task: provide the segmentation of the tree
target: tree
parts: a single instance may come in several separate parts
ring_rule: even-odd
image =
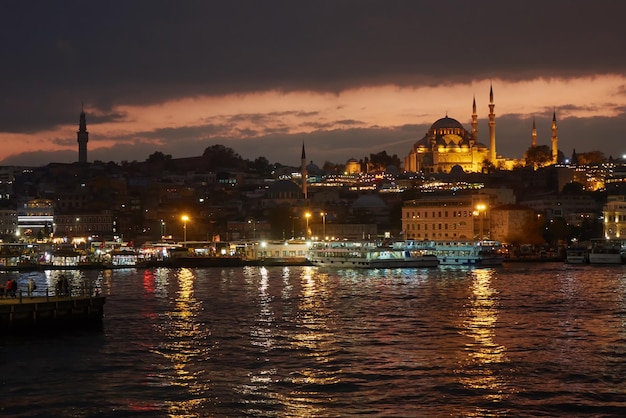
[[[527,150],[525,154],[525,158],[526,166],[531,166],[536,168],[545,166],[552,162],[552,153],[550,148],[546,145],[538,145],[540,146],[531,147]]]
[[[569,194],[580,194],[584,192],[584,185],[578,182],[573,181],[568,183],[563,187],[562,192],[562,193]]]
[[[322,168],[325,171],[331,173],[343,173],[344,169],[345,169],[345,165],[340,164],[336,164],[332,162],[326,160]]]
[[[399,168],[401,164],[401,162],[397,155],[389,156],[386,151],[382,151],[376,154],[370,154],[369,161],[375,170],[386,171],[387,167],[392,165]]]
[[[265,219],[270,223],[271,235],[273,239],[285,239],[292,238],[298,231],[294,220],[295,218],[294,211],[291,207],[283,206],[270,208],[265,211]]]
[[[240,155],[236,153],[233,149],[223,146],[225,145],[216,144],[205,149],[202,155],[205,159],[209,168],[214,170],[214,169],[219,167],[234,168],[240,169],[245,168],[245,162]]]
[[[570,232],[567,223],[563,217],[555,217],[546,224],[546,228],[544,233],[544,237],[546,241],[553,247],[558,246],[559,242],[567,242],[569,237],[568,236]]]
[[[483,173],[490,173],[494,172],[496,167],[494,165],[489,159],[485,158],[482,163],[483,167],[482,169]]]
[[[147,159],[146,162],[151,163],[164,162],[172,159],[172,155],[166,155],[159,151],[152,153]]]
[[[262,156],[256,158],[253,162],[249,164],[250,169],[256,172],[261,175],[269,175],[272,170],[272,166],[266,158]]]
[[[604,162],[605,158],[603,153],[599,151],[590,151],[592,152],[580,153],[577,156],[578,160],[578,164],[583,165],[587,165],[600,164]]]

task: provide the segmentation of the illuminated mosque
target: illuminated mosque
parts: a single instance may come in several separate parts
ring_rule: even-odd
[[[465,172],[486,172],[490,167],[504,169],[511,169],[521,161],[505,159],[496,155],[495,108],[493,90],[490,86],[489,101],[489,147],[478,141],[478,117],[476,109],[476,99],[473,100],[473,109],[471,123],[471,132],[466,130],[460,122],[447,116],[436,121],[430,128],[423,138],[414,143],[409,153],[404,159],[404,170],[410,172],[437,173],[450,173],[454,167],[459,167]],[[552,125],[552,146],[553,164],[557,163],[558,147],[558,142],[556,122],[556,116],[554,113]],[[533,120],[533,138],[532,146],[536,146],[536,131]]]

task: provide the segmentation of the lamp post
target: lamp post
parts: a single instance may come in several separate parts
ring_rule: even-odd
[[[189,221],[189,217],[187,215],[183,215],[181,218],[181,219],[183,222],[183,244],[186,248],[187,234],[187,222]]]
[[[322,216],[323,222],[323,234],[322,239],[325,240],[326,238],[326,217],[327,213],[325,212],[321,212],[320,215]]]
[[[250,220],[248,220],[248,223],[252,225],[253,233],[253,241],[256,241],[256,223],[254,219]]]
[[[166,228],[165,230],[166,225],[164,220],[162,218],[161,220],[161,238],[162,240],[165,235],[165,234]]]
[[[486,205],[481,203],[476,206],[476,209],[480,217],[480,233],[479,238],[481,241],[484,237],[484,216],[486,209]]]
[[[307,212],[306,214],[305,212],[306,224],[306,237],[308,238],[310,236],[309,225],[309,218],[311,217],[311,213]]]

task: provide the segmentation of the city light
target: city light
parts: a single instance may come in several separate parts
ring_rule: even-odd
[[[311,217],[311,213],[307,212],[305,213],[306,223],[306,233],[307,239],[310,235],[309,224],[309,218]]]
[[[480,224],[480,228],[479,239],[483,240],[484,236],[484,220],[486,208],[485,204],[479,203],[476,207],[476,211],[478,216],[480,216],[479,222]]]
[[[182,215],[181,219],[183,222],[183,245],[186,246],[187,238],[187,223],[190,219],[189,216],[185,215]]]

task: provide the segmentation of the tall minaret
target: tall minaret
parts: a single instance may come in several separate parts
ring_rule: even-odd
[[[301,164],[302,187],[302,191],[305,199],[309,198],[308,197],[307,192],[307,177],[306,158],[304,142],[302,145]]]
[[[494,109],[495,107],[493,96],[493,92],[492,85],[490,85],[490,94],[489,101],[490,99],[489,107],[490,111],[489,116],[489,127],[490,149],[490,154],[489,159],[492,164],[496,167],[496,150],[495,117]]]
[[[537,145],[537,132],[536,127],[535,118],[533,118],[532,135],[531,133],[532,139],[531,146],[534,147],[538,146]]]
[[[552,135],[551,139],[552,155],[552,161],[555,165],[558,161],[558,133],[557,135],[558,130],[556,120],[556,114],[554,109],[552,124]]]
[[[475,142],[473,143],[477,142],[478,138],[478,118],[475,97],[475,95],[473,99],[472,114],[472,120],[471,124],[472,130],[472,140]]]
[[[86,116],[83,108],[80,114],[79,129],[77,132],[77,141],[79,145],[78,156],[78,163],[87,163],[87,145],[89,134],[86,127]]]

